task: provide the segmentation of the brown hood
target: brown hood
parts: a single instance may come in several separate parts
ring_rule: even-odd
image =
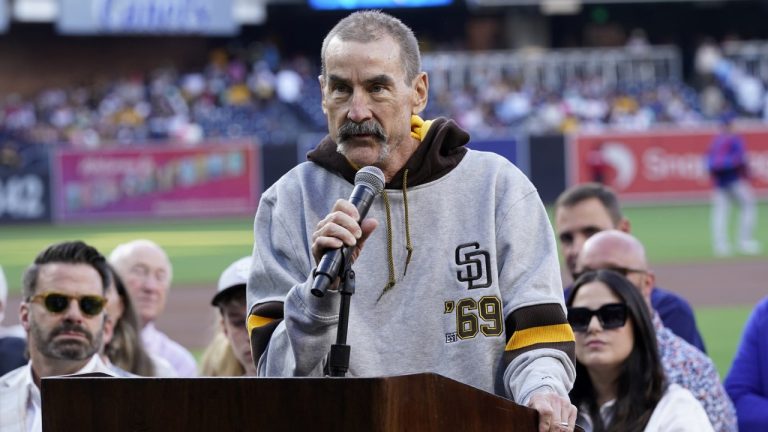
[[[462,159],[467,151],[466,145],[469,141],[469,135],[452,120],[441,117],[434,120],[423,140],[404,166],[385,187],[389,189],[401,189],[403,185],[403,173],[408,169],[408,186],[411,187],[430,182],[440,178],[452,170]],[[339,174],[349,182],[354,184],[354,177],[357,170],[348,162],[346,158],[336,151],[336,143],[327,135],[315,148],[307,154],[307,159],[329,170]]]

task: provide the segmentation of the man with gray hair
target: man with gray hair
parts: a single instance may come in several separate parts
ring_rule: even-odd
[[[273,306],[284,300],[284,320],[278,324],[259,360],[259,374],[279,376],[315,376],[325,374],[328,350],[334,340],[339,320],[339,278],[322,298],[311,294],[313,270],[325,252],[349,245],[357,276],[355,294],[349,313],[350,376],[384,376],[432,371],[537,409],[540,431],[573,431],[577,411],[567,398],[575,377],[573,334],[566,318],[554,236],[544,208],[533,185],[513,164],[498,155],[466,149],[470,136],[449,119],[423,120],[419,115],[428,102],[428,76],[421,69],[418,43],[411,29],[392,16],[376,11],[358,11],[341,20],[328,34],[322,45],[320,84],[329,133],[308,156],[309,161],[291,170],[262,195],[254,223],[255,241],[251,276],[248,283],[249,325],[250,331],[277,322]],[[381,169],[385,190],[373,199],[367,219],[360,220],[358,208],[342,197],[350,196],[358,169],[371,165]]]
[[[172,268],[169,258],[163,249],[152,240],[140,239],[118,245],[109,256],[109,261],[121,277],[136,308],[142,328],[141,335],[145,348],[149,353],[167,360],[176,371],[179,377],[196,377],[196,362],[191,353],[181,345],[156,328],[155,322],[165,309],[172,278]]]

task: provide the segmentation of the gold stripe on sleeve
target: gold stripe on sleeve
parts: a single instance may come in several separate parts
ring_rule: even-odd
[[[574,337],[572,329],[569,324],[557,324],[553,325],[533,327],[515,332],[509,340],[504,351],[512,351],[528,347],[536,344],[549,343],[574,342]]]
[[[257,328],[262,327],[276,320],[275,318],[269,318],[256,315],[251,314],[253,315],[249,315],[247,323],[247,327],[249,335],[253,330]]]

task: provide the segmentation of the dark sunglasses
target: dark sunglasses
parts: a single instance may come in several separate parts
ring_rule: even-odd
[[[625,325],[627,318],[627,308],[626,304],[620,303],[614,303],[601,306],[598,310],[593,310],[583,307],[568,308],[568,321],[574,332],[586,332],[589,326],[592,316],[597,316],[602,328],[606,330],[619,328]]]
[[[598,269],[584,268],[573,276],[574,281],[578,279],[583,275],[589,272],[593,272],[599,270],[608,270],[613,271],[620,274],[626,278],[630,273],[638,273],[645,274],[649,272],[647,270],[639,269],[624,267],[603,267]]]
[[[69,306],[72,299],[77,300],[79,306],[82,313],[88,316],[94,316],[100,314],[108,300],[102,296],[94,295],[72,296],[55,292],[48,292],[43,294],[38,294],[29,298],[27,302],[35,302],[41,299],[45,309],[52,313],[63,313]]]

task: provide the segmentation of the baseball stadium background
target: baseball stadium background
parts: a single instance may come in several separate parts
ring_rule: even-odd
[[[326,130],[317,80],[321,39],[337,20],[356,7],[383,7],[412,26],[421,42],[432,91],[426,117],[451,116],[472,133],[471,147],[499,153],[516,163],[534,183],[548,205],[566,186],[591,179],[590,154],[597,151],[606,163],[605,180],[619,193],[636,236],[645,244],[660,285],[684,295],[692,304],[709,352],[722,376],[727,373],[747,315],[757,300],[768,292],[768,221],[768,91],[768,2],[760,0],[681,1],[483,0],[397,1],[375,0],[0,0],[0,260],[10,283],[11,297],[5,324],[17,322],[21,272],[48,243],[79,238],[108,253],[119,243],[136,238],[151,238],[167,250],[175,271],[167,309],[157,326],[198,354],[214,332],[217,319],[209,302],[219,273],[234,259],[251,253],[253,216],[261,192],[304,157]],[[709,182],[702,157],[724,112],[737,115],[736,128],[746,139],[753,185],[760,201],[757,238],[763,245],[763,255],[714,258],[709,236]]]

